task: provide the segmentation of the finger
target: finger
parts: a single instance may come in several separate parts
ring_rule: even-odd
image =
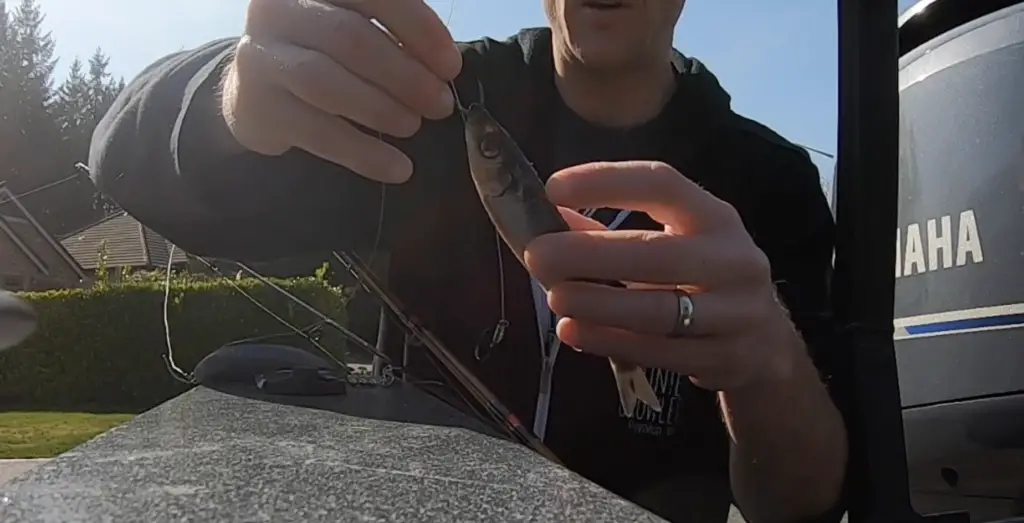
[[[595,220],[579,213],[571,209],[563,207],[558,207],[559,212],[573,230],[607,230],[607,227]]]
[[[274,9],[267,8],[268,13],[260,13],[264,17],[277,16],[282,19],[256,25],[250,30],[255,38],[262,41],[284,40],[304,48],[322,52],[356,75],[375,85],[418,114],[431,119],[443,119],[454,111],[454,98],[446,84],[425,66],[396,44],[392,37],[376,26],[361,13],[321,2],[311,1],[300,2],[300,7],[285,7],[298,1],[289,0]],[[332,100],[332,105],[360,105],[349,92],[325,78],[310,78],[302,81],[320,86],[316,88],[328,94],[327,99]]]
[[[722,347],[728,347],[717,337],[672,339],[661,336],[645,335],[611,327],[587,323],[573,318],[561,318],[556,326],[556,334],[562,342],[582,352],[598,356],[614,358],[648,367],[670,369],[684,375],[699,376],[723,367],[727,364],[726,360],[732,356]]]
[[[355,128],[352,124],[313,107],[292,95],[285,93],[269,107],[268,121],[286,131],[292,138],[292,145],[328,161],[346,167],[367,178],[386,183],[402,183],[411,176],[413,168],[411,160],[396,148]]]
[[[680,310],[679,296],[671,290],[635,289],[625,289],[579,282],[563,282],[549,289],[547,296],[549,306],[558,316],[575,319],[584,323],[616,328],[640,334],[656,336],[665,336],[676,328]],[[691,324],[684,332],[688,336],[725,335],[760,321],[761,309],[746,294],[726,292],[692,293],[693,313]]]
[[[333,117],[295,98],[289,98],[287,105],[291,105],[289,116],[299,121],[294,125],[295,145],[315,155],[349,168],[358,174],[374,180],[386,183],[400,183],[409,179],[413,171],[412,162],[406,155],[396,148],[357,129],[351,124],[339,118]]]
[[[658,231],[639,230],[605,231],[590,230],[553,233],[539,236],[527,245],[525,261],[531,273],[545,275],[546,281],[558,281],[574,279],[613,280],[654,284],[676,284],[697,285],[706,290],[726,286],[733,287],[763,280],[771,272],[766,256],[752,256],[748,244],[717,236],[680,236]]]
[[[345,117],[374,130],[402,138],[410,137],[419,129],[421,122],[420,117],[379,89],[345,69],[325,54],[300,47],[282,45],[276,54],[283,55],[289,65],[286,70],[281,72],[283,85],[300,99],[310,105],[333,115]]]
[[[403,48],[429,69],[439,78],[446,81],[452,80],[457,77],[462,67],[462,56],[450,32],[436,12],[422,0],[327,0],[333,5],[358,12],[369,18],[374,18],[402,43]]]
[[[276,136],[285,137],[288,145],[300,148],[324,159],[349,168],[366,177],[388,183],[398,183],[407,180],[412,172],[411,160],[394,147],[357,129],[351,124],[307,103],[287,90],[287,81],[280,80],[280,90],[264,89],[260,93],[261,100],[249,102],[261,104],[261,125],[243,127],[275,130]],[[295,68],[296,58],[314,52],[288,44],[271,44],[263,47],[256,42],[238,46],[236,68],[243,74],[276,78],[283,71]],[[259,141],[259,136],[253,136],[253,140]],[[243,41],[253,42],[246,37]]]
[[[570,228],[574,230],[607,230],[605,226],[599,222],[568,208],[558,207],[558,211],[566,221]],[[559,281],[559,278],[550,279],[543,273],[531,269],[531,273],[542,282],[553,281]],[[539,269],[540,265],[536,265],[530,261],[530,252],[528,247],[526,253],[526,262],[528,268],[535,267]]]
[[[702,231],[742,225],[733,207],[709,193],[668,165],[660,162],[637,161],[633,162],[593,163],[570,167],[552,175],[546,184],[548,197],[557,205],[574,208],[607,207],[640,211],[681,234],[692,234]]]

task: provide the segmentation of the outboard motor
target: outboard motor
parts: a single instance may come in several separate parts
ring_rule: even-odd
[[[969,509],[975,522],[1024,515],[1024,423],[1024,251],[1024,0],[922,0],[900,16],[899,90],[900,94],[899,211],[896,249],[895,338],[911,484],[918,512]]]

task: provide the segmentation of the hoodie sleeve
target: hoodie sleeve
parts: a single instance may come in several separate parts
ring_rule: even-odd
[[[403,222],[420,213],[416,209],[435,194],[437,183],[417,172],[408,183],[385,187],[298,149],[273,157],[247,152],[228,154],[214,144],[230,135],[219,113],[218,92],[222,73],[231,60],[238,38],[229,38],[165,57],[145,69],[124,89],[99,124],[92,138],[89,162],[94,182],[126,211],[182,249],[194,254],[253,261],[339,249],[356,249],[378,243],[383,249]],[[464,147],[457,115],[440,122],[427,122],[413,139],[391,141],[414,159],[438,146]],[[479,43],[463,45],[464,55],[482,49]]]
[[[806,151],[790,142],[766,126],[733,113],[732,133],[726,133],[722,139],[730,150],[746,152],[739,160],[738,170],[745,173],[744,183],[736,194],[738,199],[745,200],[750,211],[744,221],[756,242],[769,258],[778,295],[804,339],[817,367],[828,385],[837,384],[832,394],[842,396],[844,386],[834,382],[846,369],[835,346],[836,330],[832,314],[830,285],[835,237],[835,224],[828,199],[822,188],[818,170]]]
[[[789,203],[785,211],[776,211],[781,217],[779,232],[789,238],[780,241],[772,259],[773,276],[780,296],[789,309],[792,321],[805,340],[808,350],[833,402],[847,424],[855,413],[851,368],[844,352],[838,343],[840,333],[832,312],[830,283],[833,270],[833,257],[835,242],[835,224],[828,200],[820,185],[817,169],[804,152],[801,158],[781,162],[779,174],[786,176],[791,182],[776,188],[785,192],[766,199],[777,202],[784,201]],[[827,512],[807,521],[826,523],[839,522],[847,508],[848,486],[839,501]],[[850,466],[847,471],[847,482],[855,470]]]
[[[772,264],[772,275],[780,298],[789,311],[792,321],[803,337],[813,359],[838,406],[842,409],[847,406],[846,389],[842,371],[845,367],[835,345],[837,335],[832,313],[830,286],[835,235],[834,221],[827,198],[821,187],[817,169],[803,151],[797,152],[778,148],[774,155],[773,182],[758,193],[771,208],[762,211],[766,216],[770,212],[772,228],[764,230],[764,248]],[[776,202],[787,202],[783,206]]]

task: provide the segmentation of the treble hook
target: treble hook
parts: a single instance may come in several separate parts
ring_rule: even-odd
[[[456,107],[465,121],[466,114],[471,107],[478,104],[482,106],[484,105],[484,89],[482,83],[478,77],[477,81],[478,97],[476,102],[472,102],[467,106],[462,103],[459,93],[454,81],[449,82],[454,98]]]

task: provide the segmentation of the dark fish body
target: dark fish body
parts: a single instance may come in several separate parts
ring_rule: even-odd
[[[38,320],[37,314],[31,306],[12,292],[0,289],[0,352],[19,344],[35,331]]]
[[[520,261],[525,265],[524,254],[527,244],[536,237],[545,234],[572,230],[555,206],[547,200],[544,184],[517,144],[481,105],[472,105],[466,112],[466,133],[470,168],[478,192],[485,209],[503,239]]]
[[[547,198],[544,183],[513,139],[482,106],[475,104],[464,110],[465,128],[468,160],[472,178],[483,205],[499,234],[521,263],[525,264],[525,250],[530,241],[544,234],[571,231],[570,227],[553,204]],[[622,407],[627,416],[631,416],[638,400],[657,412],[661,412],[661,406],[643,370],[636,365],[610,359]],[[605,284],[622,287],[621,282],[599,282]]]

